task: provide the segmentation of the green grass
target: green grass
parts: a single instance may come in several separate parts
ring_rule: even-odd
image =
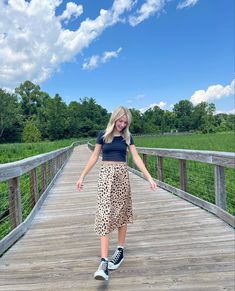
[[[69,146],[74,142],[79,140],[77,139],[66,139],[64,140],[55,141],[51,142],[47,141],[38,143],[24,143],[4,144],[0,144],[0,164],[2,163],[6,163],[15,161],[19,160],[36,155],[49,152],[57,149]],[[78,139],[82,141],[87,141],[84,139]]]
[[[48,152],[69,146],[74,142],[79,140],[75,139],[68,139],[66,140],[61,140],[53,142],[30,143],[6,144],[0,144],[0,163],[6,163],[24,159],[25,158]],[[20,184],[22,209],[22,213],[23,221],[31,211],[33,207],[32,199],[30,195],[29,174],[27,173],[20,177]],[[8,185],[7,181],[2,181],[4,182],[0,182],[0,216],[4,213],[9,209],[8,189]],[[0,239],[10,232],[11,228],[10,223],[9,216],[7,216],[0,221]],[[41,173],[41,168],[39,167],[37,168],[38,182],[38,189],[40,194],[42,191],[41,179],[39,178],[42,174]],[[79,141],[87,142],[87,139],[81,139]],[[50,183],[49,178],[47,175],[47,183]]]
[[[231,152],[235,152],[235,133],[231,132],[223,132],[225,133],[202,134],[179,135],[165,136],[164,135],[156,136],[144,137],[146,136],[138,137],[134,137],[134,139],[136,146],[141,147],[165,148],[178,149],[186,149],[201,150],[218,151]]]
[[[232,131],[227,133],[203,134],[177,135],[167,136],[162,135],[147,137],[133,137],[137,147],[167,148],[201,150],[221,151],[228,152],[235,152],[235,135]],[[215,204],[214,185],[214,166],[208,164],[191,161],[187,161],[188,185],[188,192],[194,195]],[[21,143],[15,144],[0,144],[0,163],[6,163],[19,160],[36,155],[48,152],[71,145],[77,139],[68,139],[52,142],[46,142],[26,144]],[[169,184],[179,188],[179,167],[178,160],[170,158],[164,158],[164,181]],[[226,169],[225,173],[226,179],[226,185],[228,208],[228,212],[235,215],[235,169]],[[26,218],[32,209],[29,193],[29,179],[27,173],[21,177],[21,183],[22,201],[25,202],[23,206],[23,218]],[[0,214],[7,210],[9,207],[7,182],[0,182]],[[9,219],[4,219],[0,224],[0,239],[10,232],[10,226]],[[148,157],[148,169],[153,177],[157,176],[156,164],[155,157]],[[40,175],[40,169],[38,169],[38,175]],[[88,141],[84,139],[80,141]],[[41,187],[39,183],[39,188]]]
[[[204,150],[228,152],[235,152],[235,134],[232,132],[225,132],[227,133],[204,134],[179,135],[169,136],[150,136],[134,137],[135,145],[139,147],[182,149]],[[188,188],[188,192],[209,202],[215,203],[214,169],[214,165],[192,161],[188,161],[187,164]],[[171,158],[164,158],[164,182],[169,184],[178,188],[180,187],[179,176],[179,164],[178,160]],[[227,167],[225,171],[226,182],[227,204],[228,212],[235,215],[235,170]],[[148,160],[148,169],[153,177],[157,178],[157,173],[155,157],[149,155]]]

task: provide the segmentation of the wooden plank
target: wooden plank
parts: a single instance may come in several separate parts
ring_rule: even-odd
[[[146,154],[141,155],[144,157],[142,159],[144,164],[147,169],[148,167],[148,161],[147,160],[148,158]]]
[[[71,157],[52,187],[50,192],[40,210],[35,217],[28,232],[9,250],[0,259],[0,291],[39,290],[82,290],[93,291],[101,290],[124,291],[155,290],[202,291],[207,290],[211,291],[234,290],[234,262],[233,258],[234,246],[234,231],[229,225],[210,213],[160,188],[155,191],[150,190],[148,182],[132,173],[130,175],[133,196],[134,224],[128,226],[124,263],[119,269],[111,273],[109,282],[100,282],[93,279],[93,275],[99,263],[99,239],[93,230],[94,218],[96,206],[96,188],[99,170],[99,163],[95,166],[85,180],[83,192],[77,192],[75,185],[77,179],[88,159],[90,154],[85,145],[75,149]],[[115,249],[117,242],[117,231],[110,236],[110,256]]]
[[[31,199],[30,199],[32,202],[32,206],[34,206],[37,202],[39,198],[38,184],[37,177],[37,168],[33,169],[32,169],[29,174],[30,191],[30,193]]]
[[[180,189],[186,192],[187,192],[187,173],[186,160],[181,160],[180,158],[179,163],[180,170],[179,168],[180,174]]]
[[[160,156],[185,160],[189,160],[201,162],[218,165],[231,168],[235,168],[235,153],[233,152],[221,152],[215,151],[195,150],[175,149],[153,148],[141,147],[137,147],[138,152],[141,154]],[[92,150],[94,149],[94,145],[90,143],[88,143],[88,147]]]
[[[235,168],[235,153],[233,152],[229,153],[229,152],[204,151],[202,150],[194,150],[174,149],[152,148],[141,147],[137,147],[137,149],[140,154],[155,155],[159,156],[179,159],[196,161],[201,162],[212,164],[214,164],[226,167]]]
[[[235,227],[235,217],[217,206],[204,200],[190,194],[182,190],[163,182],[156,180],[156,181],[160,187],[184,199],[196,205],[205,209],[214,214],[220,218],[233,227]],[[137,170],[130,168],[129,169],[130,171],[141,177],[145,179],[145,178],[142,173],[141,173]]]
[[[11,226],[12,229],[16,228],[22,221],[22,213],[21,198],[20,185],[20,181],[19,177],[14,177],[16,178],[13,178],[8,181],[9,189],[9,214],[10,218]]]
[[[225,184],[225,171],[224,167],[219,166],[215,166],[215,175],[214,173],[215,179],[215,191],[216,205],[226,211],[227,209],[227,198]]]
[[[163,157],[159,156],[157,156],[157,174],[158,180],[163,182],[164,180],[164,172],[163,161]]]
[[[20,238],[25,234],[31,225],[32,222],[35,216],[41,207],[49,192],[51,188],[54,184],[57,177],[62,169],[60,169],[56,175],[39,199],[37,203],[32,210],[28,216],[25,221],[18,225],[5,237],[1,240],[0,241],[0,256],[8,249]],[[22,221],[22,216],[21,219]]]
[[[44,163],[44,165],[43,163],[41,167],[42,167],[41,173],[42,171],[42,177],[41,175],[42,183],[42,191],[43,193],[46,189],[47,185],[46,168],[46,163]]]

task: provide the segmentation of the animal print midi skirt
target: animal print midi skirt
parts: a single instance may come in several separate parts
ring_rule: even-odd
[[[133,223],[132,203],[129,175],[126,163],[104,163],[101,165],[98,182],[97,201],[97,207],[95,221],[95,231],[101,236],[108,235],[115,229],[124,225],[128,223]]]

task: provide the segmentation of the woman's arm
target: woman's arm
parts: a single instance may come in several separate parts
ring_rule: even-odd
[[[132,157],[134,161],[137,166],[141,171],[147,179],[149,181],[151,189],[156,189],[157,185],[149,173],[144,164],[138,153],[134,144],[133,144],[129,146],[129,149],[131,153]]]
[[[79,192],[80,190],[81,192],[83,185],[83,181],[85,177],[93,167],[96,163],[99,157],[101,150],[102,146],[101,144],[97,144],[96,143],[95,148],[92,154],[80,176],[76,184]]]

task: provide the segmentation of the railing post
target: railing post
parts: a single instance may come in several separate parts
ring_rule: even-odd
[[[179,159],[181,160],[179,160],[180,166],[180,189],[187,192],[187,175],[186,160]]]
[[[31,197],[32,205],[33,206],[37,203],[39,194],[38,191],[38,185],[37,176],[37,172],[36,168],[35,168],[31,170],[29,175],[30,179],[30,193]]]
[[[17,227],[22,221],[22,209],[21,202],[20,183],[20,178],[18,177],[14,177],[16,178],[13,178],[8,181],[9,187],[9,213],[11,224],[11,228],[13,229]]]
[[[159,156],[157,156],[157,176],[159,181],[164,181],[164,177],[163,164],[163,157]]]
[[[225,178],[224,167],[216,165],[215,168],[214,177],[215,175],[215,195],[216,205],[221,208],[225,210],[227,210],[227,198],[225,184]]]
[[[146,168],[147,168],[147,154],[143,154],[143,162]]]
[[[131,154],[130,153],[129,151],[128,153],[128,157],[127,162],[128,162],[130,167],[133,167],[133,163]]]
[[[53,160],[52,159],[48,161],[48,168],[49,182],[50,183],[52,179],[53,175]]]
[[[46,163],[42,164],[42,193],[46,190],[47,184],[47,179],[46,174],[47,170],[46,167]]]

